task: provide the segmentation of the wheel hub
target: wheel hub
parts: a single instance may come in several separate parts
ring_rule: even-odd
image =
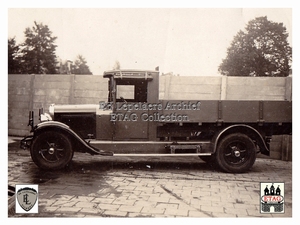
[[[231,147],[232,149],[232,155],[238,158],[242,155],[241,154],[240,149],[236,146]]]
[[[55,150],[53,147],[50,147],[48,151],[48,152],[50,155],[54,154]]]
[[[240,151],[236,150],[234,152],[235,157],[240,157],[241,156]]]

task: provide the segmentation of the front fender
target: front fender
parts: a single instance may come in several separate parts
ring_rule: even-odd
[[[72,131],[70,127],[67,125],[63,123],[56,121],[46,121],[41,123],[40,123],[35,126],[33,131],[36,132],[41,129],[45,128],[45,127],[49,128],[47,127],[54,127],[61,128],[65,130],[69,130]],[[75,133],[74,130],[73,132]]]
[[[79,148],[81,152],[86,152],[95,155],[95,154],[100,155],[112,156],[113,154],[114,153],[98,149],[91,145],[82,138],[66,124],[56,121],[45,121],[35,126],[33,130],[34,133],[33,138],[37,135],[47,130],[48,131],[50,130],[54,132],[62,132],[67,134],[70,139],[71,143],[75,146]]]

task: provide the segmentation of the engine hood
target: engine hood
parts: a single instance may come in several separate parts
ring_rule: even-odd
[[[49,112],[52,117],[55,113],[94,113],[98,115],[106,115],[112,113],[112,111],[110,110],[106,110],[100,109],[98,104],[91,104],[65,105],[59,105],[51,104],[49,108]]]

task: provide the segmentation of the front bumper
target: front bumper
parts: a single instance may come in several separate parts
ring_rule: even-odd
[[[33,136],[28,136],[24,138],[20,141],[20,148],[24,149],[24,150],[28,148],[30,148],[33,138]]]

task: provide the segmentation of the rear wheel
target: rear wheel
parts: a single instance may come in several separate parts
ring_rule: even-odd
[[[68,137],[64,134],[53,131],[47,131],[37,135],[34,139],[32,143],[30,151],[32,159],[39,168],[43,169],[54,170],[63,168],[72,160],[73,154],[72,146]]]
[[[227,172],[236,173],[240,173],[248,171],[253,165],[256,159],[256,147],[252,140],[246,135],[241,133],[235,133],[227,136],[222,139],[218,145],[216,153],[216,163],[223,171]]]

